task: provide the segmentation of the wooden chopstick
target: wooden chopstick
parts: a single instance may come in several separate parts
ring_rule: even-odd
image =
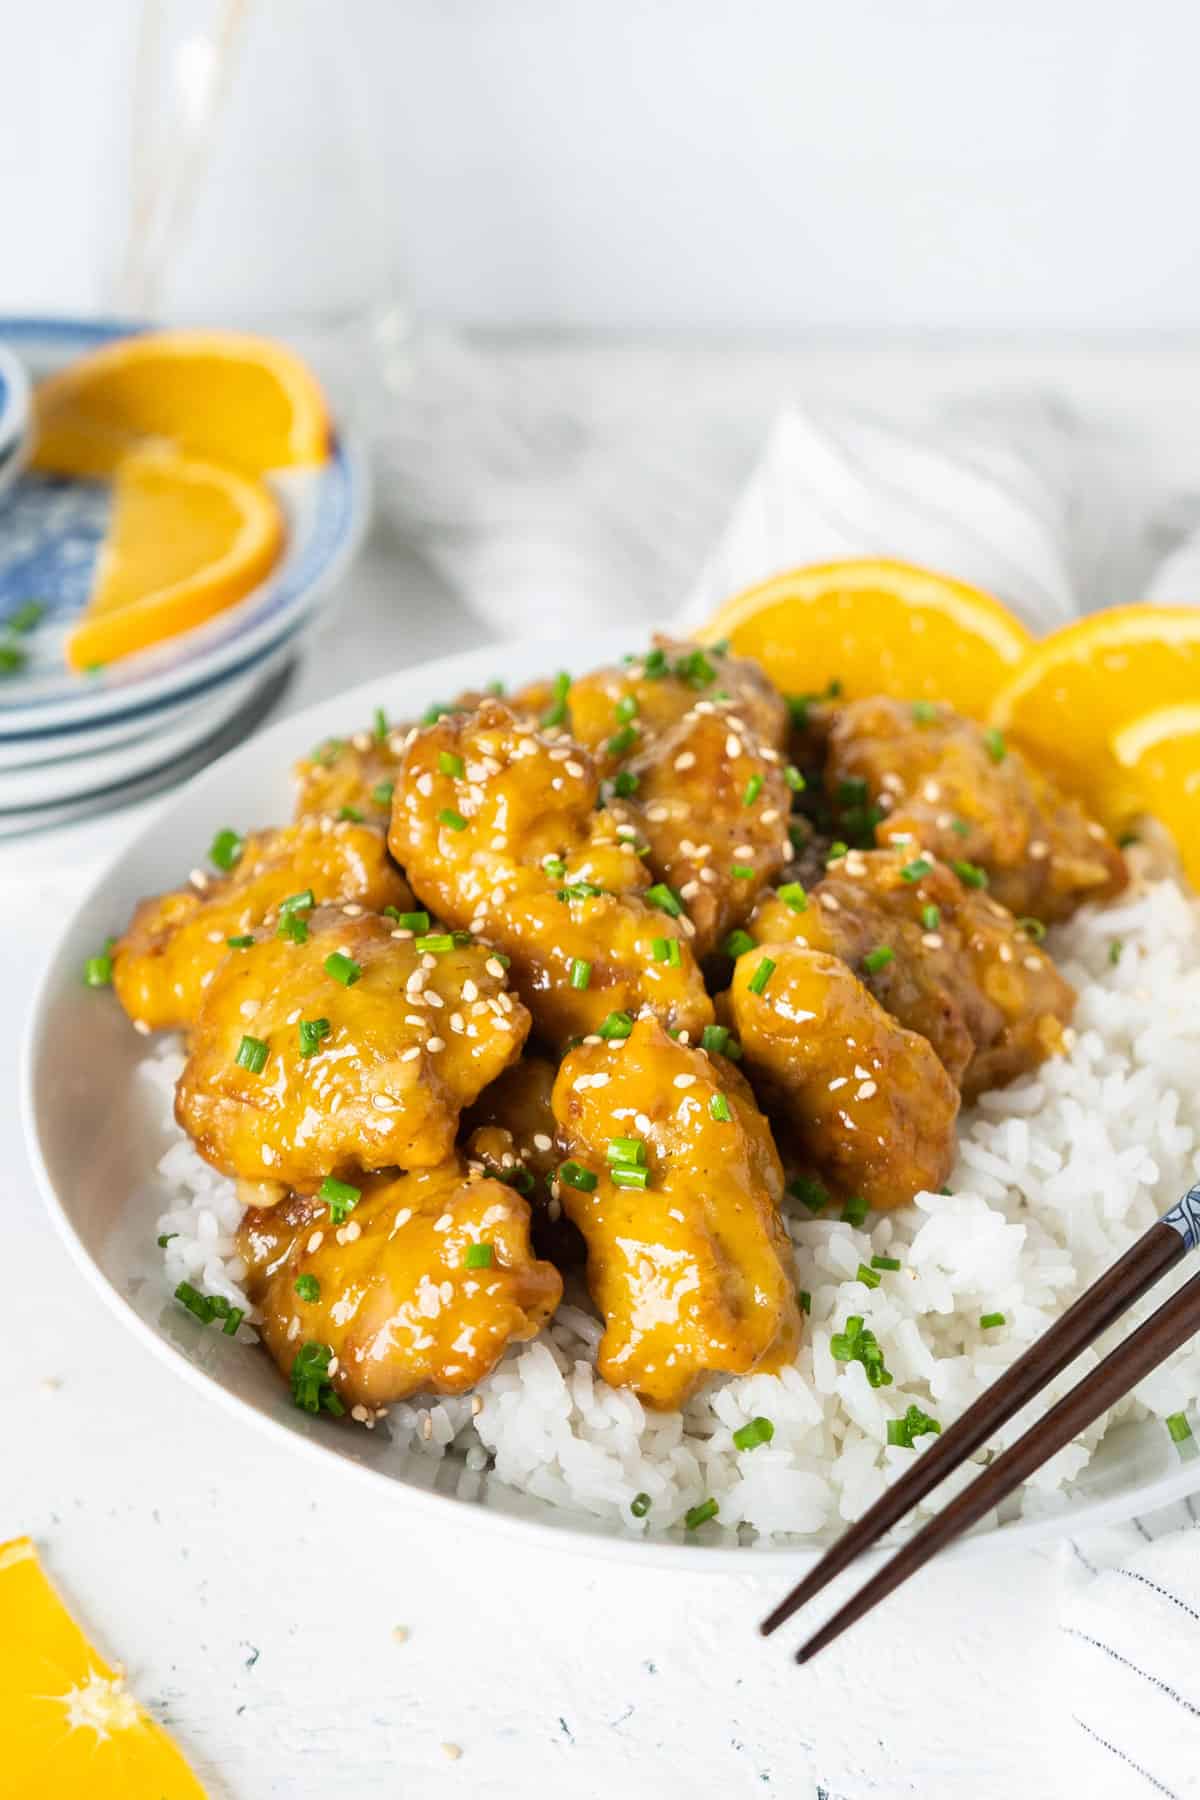
[[[1200,1278],[1198,1274],[1182,1287],[1137,1330],[917,1534],[797,1652],[796,1661],[807,1662],[924,1565],[951,1540],[970,1527],[1184,1343],[1200,1329]]]
[[[1074,1358],[1135,1304],[1169,1269],[1200,1242],[1200,1184],[1170,1209],[1031,1346],[970,1408],[923,1451],[910,1470],[834,1543],[816,1566],[765,1619],[760,1628],[764,1636],[773,1632],[892,1526],[1064,1370]]]

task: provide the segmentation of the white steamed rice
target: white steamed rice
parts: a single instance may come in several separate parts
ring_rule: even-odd
[[[482,1408],[473,1416],[470,1397],[395,1404],[384,1421],[400,1460],[465,1452],[459,1491],[473,1492],[487,1470],[516,1489],[638,1530],[665,1529],[706,1496],[720,1501],[719,1529],[807,1535],[855,1518],[909,1465],[913,1451],[886,1445],[886,1424],[914,1404],[946,1424],[954,1418],[1200,1175],[1200,906],[1172,879],[1145,883],[1113,906],[1086,911],[1054,934],[1052,949],[1080,996],[1068,1054],[982,1101],[963,1117],[951,1196],[922,1192],[911,1207],[873,1217],[868,1230],[805,1215],[788,1219],[799,1289],[811,1292],[811,1315],[795,1365],[778,1374],[713,1379],[681,1412],[655,1413],[598,1378],[594,1365],[601,1329],[582,1292],[573,1293],[538,1340],[512,1348],[477,1391]],[[207,1167],[171,1122],[173,1085],[182,1063],[178,1043],[167,1043],[141,1065],[173,1140],[159,1167],[173,1201],[160,1220],[167,1288],[184,1279],[247,1307],[233,1237],[241,1212],[234,1186]],[[1199,1342],[1180,1351],[1125,1401],[1037,1472],[1021,1499],[1026,1512],[1054,1508],[1116,1419],[1183,1412],[1200,1397]],[[878,1339],[895,1385],[873,1390],[861,1365],[834,1361],[829,1341],[851,1314],[860,1314]],[[740,1453],[731,1441],[737,1428],[760,1414],[775,1425],[771,1443]],[[854,1275],[874,1255],[897,1257],[903,1266],[869,1290]],[[641,1492],[652,1499],[647,1521],[634,1520],[629,1503]],[[938,1504],[975,1472],[968,1466],[937,1493]],[[995,1441],[1010,1444],[1026,1423],[1018,1418]],[[981,1315],[1004,1313],[1002,1328],[981,1329]],[[1084,1361],[1054,1391],[1074,1385]]]

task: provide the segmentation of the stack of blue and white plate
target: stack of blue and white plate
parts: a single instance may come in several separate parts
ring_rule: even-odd
[[[0,318],[0,839],[99,813],[146,795],[185,776],[252,730],[270,705],[361,538],[366,512],[365,480],[358,458],[339,436],[322,468],[284,471],[271,479],[288,521],[287,550],[267,581],[216,618],[161,645],[83,677],[68,670],[63,653],[66,636],[86,606],[96,559],[107,529],[110,500],[103,485],[48,478],[23,468],[29,435],[29,381],[135,327],[113,323]]]

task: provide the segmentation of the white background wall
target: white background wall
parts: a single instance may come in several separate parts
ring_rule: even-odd
[[[959,0],[287,0],[257,0],[253,74],[236,89],[200,244],[178,279],[181,303],[194,310],[340,299],[396,256],[418,301],[457,320],[495,324],[636,328],[1190,328],[1200,323],[1200,106],[1200,10],[1187,0],[1007,0],[1006,5]],[[0,108],[0,307],[86,307],[101,302],[122,215],[136,0],[9,0],[3,8],[3,104]],[[349,118],[358,118],[374,149],[359,157]],[[366,75],[362,91],[338,74],[356,61]],[[379,178],[373,201],[361,173],[367,161]]]

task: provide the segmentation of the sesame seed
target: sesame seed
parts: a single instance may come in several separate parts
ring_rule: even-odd
[[[696,755],[690,751],[683,751],[675,758],[673,766],[675,770],[682,772],[692,768],[696,762]]]
[[[498,958],[492,957],[487,960],[485,965],[486,971],[496,979],[503,979],[505,972],[504,965],[500,962]]]
[[[415,783],[418,793],[423,797],[429,797],[433,790],[433,778],[429,772],[422,772],[417,778]]]
[[[875,1095],[877,1091],[877,1085],[875,1081],[871,1080],[867,1080],[861,1084],[857,1091],[856,1098],[860,1100],[865,1100],[869,1099]]]
[[[432,1438],[433,1430],[433,1424],[431,1414],[427,1410],[421,1414],[420,1432],[423,1440],[428,1441]],[[449,1755],[452,1747],[448,1746],[443,1746]],[[461,1753],[455,1751],[456,1755]]]
[[[847,1084],[849,1078],[843,1077],[839,1077],[832,1080],[828,1083],[828,1091],[834,1092]]]
[[[359,905],[355,903],[347,903],[342,908],[343,914],[348,917],[355,918],[361,916],[364,909]]]
[[[754,846],[743,843],[735,846],[733,852],[734,856],[741,859],[747,859],[753,857],[755,853]]]
[[[410,929],[398,928],[391,932],[392,939],[399,940],[407,940],[412,938],[414,934]]]
[[[821,892],[818,897],[822,906],[828,910],[834,912],[840,911],[840,906],[836,898],[833,894],[826,892]]]
[[[542,1132],[534,1133],[532,1141],[535,1148],[542,1152],[550,1151],[553,1141],[550,1135]]]
[[[1043,860],[1049,856],[1049,846],[1041,839],[1030,842],[1028,853],[1032,860]]]
[[[585,772],[583,767],[578,761],[570,760],[565,763],[565,769],[566,773],[574,778],[579,779],[583,778]]]
[[[770,825],[776,823],[780,816],[778,809],[772,808],[764,810],[761,814],[761,822],[765,825]]]
[[[151,1032],[151,1028],[146,1020],[136,1019],[132,1021],[134,1030],[140,1035],[145,1036],[149,1036]]]
[[[276,1160],[276,1151],[269,1145],[263,1145],[260,1151],[261,1161],[268,1167],[273,1166]]]
[[[725,751],[728,758],[736,758],[742,753],[743,747],[741,739],[735,731],[730,731],[725,740]]]
[[[421,1046],[413,1046],[403,1052],[399,1060],[406,1063],[418,1059],[421,1053]]]
[[[199,868],[194,868],[189,875],[190,884],[203,892],[209,886],[209,878],[206,872]]]
[[[472,979],[468,979],[463,982],[461,991],[463,1000],[469,1003],[478,997],[478,989],[476,984]]]
[[[922,935],[921,942],[925,948],[936,950],[943,948],[944,941],[941,935],[935,932],[930,932]]]
[[[704,883],[712,885],[717,882],[718,878],[716,871],[710,866],[704,866],[699,871],[699,880]],[[686,889],[680,891],[686,895]]]
[[[426,1043],[426,1050],[432,1054],[436,1054],[445,1049],[445,1042],[441,1037],[435,1036],[431,1036]]]
[[[699,881],[693,879],[683,884],[679,890],[682,898],[686,900],[694,899],[701,892]]]
[[[459,1745],[445,1741],[441,1747],[446,1758],[452,1761],[456,1761],[462,1757],[462,1750]],[[423,1428],[423,1436],[427,1437],[431,1435],[433,1421],[429,1420],[430,1429],[427,1433]]]
[[[367,1422],[369,1416],[366,1407],[360,1403],[356,1403],[351,1409],[351,1418],[357,1422],[362,1423]]]
[[[654,802],[646,808],[646,817],[650,822],[657,823],[665,822],[670,817],[670,809],[664,802]]]
[[[1023,958],[1023,965],[1027,970],[1034,971],[1038,971],[1042,966],[1041,960],[1037,956],[1030,954]]]
[[[673,1085],[678,1089],[686,1089],[691,1087],[696,1082],[696,1075],[689,1073],[682,1073],[674,1076]]]
[[[306,1251],[310,1254],[315,1254],[320,1248],[324,1240],[324,1233],[320,1230],[316,1230],[310,1236],[306,1245]]]
[[[1013,952],[1012,948],[1009,944],[1003,943],[998,946],[998,954],[999,960],[1003,963],[1010,963],[1013,959]]]

